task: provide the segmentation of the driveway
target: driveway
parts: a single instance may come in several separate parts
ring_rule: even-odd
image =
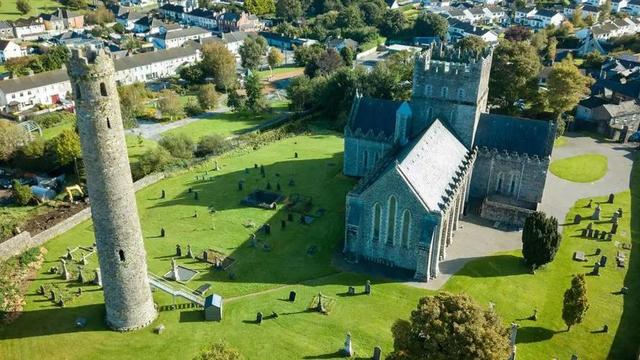
[[[562,223],[567,212],[578,199],[605,195],[629,190],[630,184],[630,175],[635,154],[634,145],[603,142],[589,137],[577,137],[570,134],[567,138],[567,144],[561,147],[555,148],[552,155],[552,161],[588,153],[597,153],[608,157],[608,170],[605,176],[599,180],[591,183],[576,183],[561,179],[548,172],[545,190],[541,206],[541,210],[557,218]],[[589,171],[588,167],[585,171]]]

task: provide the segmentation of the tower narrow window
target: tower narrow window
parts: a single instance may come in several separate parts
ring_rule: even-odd
[[[123,262],[125,261],[125,255],[123,250],[121,249],[120,248],[119,253],[118,251],[120,261]]]
[[[387,244],[394,245],[395,225],[396,212],[397,202],[395,196],[390,196],[389,200],[388,209],[388,219],[387,226],[388,224],[387,235]]]
[[[105,83],[100,83],[100,89],[101,95],[106,97],[107,96],[108,96],[107,92],[106,85]]]
[[[464,89],[458,89],[458,98],[459,100],[463,100],[465,95]]]
[[[408,248],[410,244],[409,245],[410,240],[410,236],[409,231],[410,233],[411,219],[411,212],[407,209],[403,211],[402,228],[402,232],[401,236],[402,246],[406,248]]]
[[[441,88],[441,95],[443,98],[447,98],[448,96],[448,86],[447,88],[446,86]]]
[[[80,86],[78,85],[76,85],[75,90],[75,95],[77,100],[81,99],[81,95]]]
[[[373,223],[372,240],[373,242],[377,242],[379,238],[380,234],[381,219],[382,213],[381,205],[377,202],[374,206]]]
[[[511,180],[509,192],[511,195],[515,195],[516,189],[516,185],[517,177],[512,175]]]
[[[110,119],[108,118],[106,119],[107,123],[107,126],[110,130],[111,128]]]

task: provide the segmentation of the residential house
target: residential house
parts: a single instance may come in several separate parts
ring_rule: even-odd
[[[104,41],[100,39],[95,38],[88,33],[73,31],[68,31],[63,33],[53,36],[49,41],[54,44],[59,45],[64,45],[68,47],[73,48],[81,47],[89,45],[96,47],[104,47]]]
[[[579,102],[576,111],[576,119],[578,127],[595,130],[609,138],[622,142],[626,141],[629,136],[638,130],[638,126],[640,122],[640,107],[635,100],[630,100],[613,103],[603,97],[593,96]]]
[[[540,29],[545,28],[549,26],[557,27],[561,25],[567,18],[561,13],[555,10],[551,9],[535,9],[527,13],[529,14],[524,18],[520,18],[520,24],[526,26],[531,27],[535,29]]]
[[[577,9],[581,9],[582,13],[581,17],[584,19],[590,17],[594,20],[594,24],[599,18],[600,11],[599,8],[589,4],[572,4],[563,8],[563,13],[566,18],[572,19],[574,13]]]
[[[153,37],[153,43],[156,48],[165,49],[179,47],[188,41],[197,41],[201,39],[211,37],[212,33],[209,30],[194,26],[194,27],[183,28],[179,30],[174,30],[160,33],[156,36]]]
[[[65,69],[61,69],[28,76],[0,81],[0,108],[6,111],[21,111],[32,107],[39,103],[49,105],[59,103],[61,99],[67,98],[71,92],[71,87],[67,73]],[[176,48],[121,57],[114,60],[114,64],[116,72],[116,81],[123,85],[139,82],[145,82],[177,75],[181,67],[194,64],[200,59],[200,52],[198,48],[193,46],[186,46]]]
[[[44,23],[37,18],[33,17],[29,17],[31,18],[19,19],[12,22],[14,33],[14,37],[22,39],[30,39],[35,38],[39,35],[45,33],[45,28]]]
[[[152,35],[160,34],[163,30],[165,25],[163,21],[151,15],[147,15],[137,20],[134,24],[134,28],[131,30],[135,33],[142,33]]]
[[[3,63],[8,60],[14,58],[25,56],[27,55],[26,50],[19,45],[14,42],[10,40],[0,40],[0,63]]]
[[[327,40],[326,44],[325,44],[327,48],[332,48],[339,52],[343,49],[343,48],[348,47],[355,52],[360,44],[356,41],[351,39],[334,38],[332,39]]]
[[[0,38],[5,39],[13,38],[15,37],[13,28],[11,24],[9,22],[5,21],[0,21]]]
[[[231,12],[227,12],[219,16],[218,21],[218,26],[221,31],[226,32],[235,32],[239,31],[248,32],[260,31],[262,29],[262,25],[256,15],[250,14],[246,12],[238,13]]]
[[[231,53],[235,55],[239,61],[239,47],[243,44],[245,39],[250,35],[255,35],[254,33],[242,32],[230,32],[228,33],[220,33],[220,36],[205,38],[200,40],[200,43],[204,45],[209,42],[219,42],[223,44]]]
[[[626,7],[622,8],[620,12],[625,12],[631,15],[636,16],[640,15],[640,0],[629,0]]]
[[[142,18],[148,15],[142,12],[130,11],[116,18],[116,21],[124,26],[126,30],[132,31],[135,27],[135,23]]]
[[[265,31],[257,33],[266,39],[269,46],[277,48],[284,51],[292,51],[296,47],[301,47],[308,46],[318,42],[315,40],[299,38],[292,38],[282,35],[270,32],[263,32]]]
[[[184,10],[184,12],[189,12],[200,7],[199,6],[198,0],[158,0],[158,6],[161,7],[165,5],[174,5],[182,7]]]
[[[578,53],[581,55],[585,55],[593,51],[597,51],[603,54],[607,53],[603,46],[608,43],[610,39],[626,35],[631,35],[640,31],[640,19],[636,18],[618,18],[616,19],[608,20],[590,27],[581,29],[576,32],[576,37],[582,42]]]
[[[218,28],[218,20],[217,20],[221,13],[210,10],[198,8],[191,11],[183,14],[183,22],[188,25],[192,26],[196,26],[210,30],[214,30]]]
[[[399,0],[385,0],[386,3],[388,8],[394,10],[392,9],[397,9],[401,6],[400,5],[398,1]]]
[[[465,22],[460,21],[453,19],[448,19],[449,24],[448,33],[450,39],[454,40],[458,40],[465,37],[470,36],[477,36],[483,39],[487,43],[497,43],[498,39],[498,34],[489,29],[484,28]]]
[[[618,13],[622,11],[628,4],[628,0],[612,0],[611,2],[612,12],[614,13]]]
[[[63,8],[59,8],[51,14],[41,14],[40,17],[42,19],[44,26],[46,30],[58,30],[75,29],[79,29],[84,27],[84,15],[75,13],[67,9]]]
[[[185,10],[184,6],[169,4],[165,4],[158,8],[158,12],[161,17],[165,19],[170,19],[179,22],[183,20],[184,16]]]

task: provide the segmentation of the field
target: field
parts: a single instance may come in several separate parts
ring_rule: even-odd
[[[600,179],[606,174],[608,166],[608,161],[606,156],[599,154],[584,154],[582,155],[556,160],[551,163],[550,170],[553,174],[565,180],[584,183],[596,181]]]
[[[22,15],[16,8],[16,0],[5,0],[0,3],[0,20],[13,20],[17,18],[21,18],[38,15],[43,12],[51,12],[60,7],[65,7],[57,1],[49,0],[30,0],[29,3],[32,8],[31,12],[26,15]]]
[[[227,271],[214,270],[197,260],[182,257],[178,263],[201,272],[186,285],[193,289],[207,282],[225,299],[223,322],[202,322],[202,310],[185,306],[171,311],[172,297],[156,291],[154,297],[161,310],[159,317],[151,327],[134,333],[120,334],[106,330],[103,324],[102,294],[95,285],[83,285],[84,293],[60,309],[35,291],[42,284],[57,283],[74,293],[79,285],[45,273],[69,247],[92,244],[93,240],[91,222],[85,222],[48,243],[47,261],[28,290],[26,312],[14,324],[0,328],[0,353],[8,359],[36,358],[45,352],[49,357],[75,359],[155,359],[192,358],[203,345],[222,340],[239,349],[247,359],[263,358],[267,354],[274,359],[337,359],[347,331],[352,333],[357,358],[370,358],[374,346],[381,346],[385,355],[392,349],[391,326],[396,319],[407,317],[419,298],[433,293],[386,279],[342,272],[333,265],[342,241],[344,225],[344,196],[355,182],[341,175],[343,142],[339,134],[315,130],[312,134],[285,139],[257,149],[229,153],[217,159],[221,169],[213,172],[212,161],[164,180],[137,193],[137,197],[150,271],[160,276],[168,271],[178,243],[184,252],[189,244],[196,255],[209,248],[226,254],[236,261]],[[563,224],[563,243],[554,261],[532,276],[522,262],[520,251],[502,253],[470,262],[444,286],[446,291],[469,294],[485,307],[492,301],[505,324],[519,322],[518,359],[569,358],[574,352],[581,359],[628,358],[635,353],[639,341],[640,297],[635,289],[640,281],[640,266],[637,260],[639,223],[635,215],[640,199],[636,191],[638,170],[634,168],[634,189],[617,195],[614,204],[602,204],[602,221],[594,223],[594,228],[608,231],[610,214],[620,206],[625,211],[614,242],[587,240],[576,236],[588,220],[579,225]],[[240,200],[254,189],[265,188],[269,182],[274,190],[279,183],[284,195],[300,194],[311,198],[316,219],[309,225],[299,224],[298,215],[281,230],[280,223],[287,218],[287,211],[250,208],[240,205]],[[599,277],[591,276],[587,278],[591,307],[584,322],[567,332],[561,317],[562,295],[569,285],[572,274],[589,272],[596,258],[593,254],[598,247],[610,260]],[[311,300],[318,292],[335,300],[336,304],[328,316],[308,311]],[[626,251],[628,268],[615,268],[616,242],[634,242],[633,255]],[[579,201],[566,217],[573,220],[574,214],[591,215],[584,199]],[[590,255],[589,262],[579,263],[570,259],[577,249]],[[373,295],[361,295],[366,279],[373,281]],[[87,318],[87,328],[74,328],[74,321],[79,317]],[[256,230],[267,222],[273,228],[270,236]],[[268,318],[260,326],[254,323],[258,310]],[[624,285],[631,287],[630,294],[623,296],[614,294]],[[153,328],[160,324],[167,326],[163,335],[153,334]],[[299,295],[294,303],[285,300],[292,289]],[[357,296],[346,296],[348,286],[356,286]],[[257,247],[251,247],[250,233],[257,233]],[[538,309],[538,322],[525,320]],[[96,259],[91,258],[87,270],[97,267]],[[264,165],[265,178],[253,164]],[[598,333],[605,323],[609,326],[609,333]],[[238,190],[239,180],[244,180],[244,190]],[[167,232],[164,238],[158,236],[162,227]],[[158,198],[163,189],[168,196],[164,199]],[[189,188],[200,195],[197,201]],[[274,311],[278,318],[269,318]]]

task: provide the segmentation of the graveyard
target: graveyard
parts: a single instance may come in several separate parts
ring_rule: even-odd
[[[315,129],[312,133],[276,141],[257,149],[236,150],[152,185],[136,193],[150,273],[178,287],[177,281],[166,278],[178,267],[180,286],[195,290],[209,283],[208,294],[219,294],[224,300],[223,321],[204,321],[203,309],[186,300],[155,289],[153,297],[159,308],[159,316],[148,328],[130,333],[112,332],[105,327],[102,290],[91,282],[98,265],[96,255],[91,253],[93,234],[91,222],[85,222],[46,244],[46,260],[28,289],[24,314],[13,324],[0,326],[0,352],[11,358],[37,358],[43,356],[74,359],[119,358],[124,359],[193,358],[204,344],[224,341],[239,349],[248,360],[268,355],[275,359],[305,358],[309,359],[338,358],[347,332],[351,333],[356,358],[371,358],[374,346],[380,346],[386,355],[392,348],[391,326],[396,319],[408,317],[420,297],[434,293],[396,281],[359,273],[343,272],[337,265],[344,232],[344,196],[354,185],[354,181],[342,175],[343,138],[337,133]],[[481,304],[493,304],[505,323],[518,322],[518,359],[567,358],[577,352],[581,359],[625,358],[634,351],[639,340],[635,325],[640,321],[640,304],[637,232],[630,232],[632,223],[638,230],[638,219],[632,215],[640,201],[637,192],[637,180],[630,192],[616,193],[611,204],[607,195],[578,201],[562,222],[563,242],[553,262],[531,275],[519,251],[500,253],[470,262],[440,290],[469,294]],[[591,306],[584,322],[567,332],[561,317],[562,297],[574,273],[590,273],[603,254],[609,260],[597,275],[586,276]],[[590,222],[592,230],[611,232],[613,213],[622,208],[612,240],[581,236]],[[70,251],[69,282],[49,272]],[[46,293],[52,290],[65,302],[63,307],[51,300]],[[324,300],[325,314],[315,310],[319,293]],[[77,266],[84,262],[82,276],[88,282],[80,286]],[[624,254],[625,268],[616,265],[617,252]],[[575,252],[582,252],[588,261],[574,261]],[[372,283],[371,295],[364,292],[367,279]],[[599,205],[599,220],[590,219]],[[619,293],[623,286],[629,286],[628,294]],[[631,252],[622,246],[634,242]],[[296,292],[295,301],[290,301],[290,291]],[[575,225],[576,213],[583,218]],[[162,324],[161,335],[154,331]],[[530,319],[535,311],[538,320]],[[600,330],[608,325],[607,334]],[[46,294],[39,294],[42,285]]]

